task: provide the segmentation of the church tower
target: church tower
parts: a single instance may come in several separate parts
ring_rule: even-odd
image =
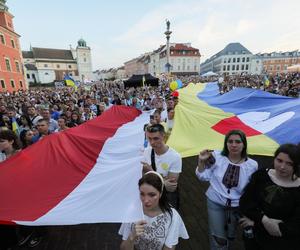
[[[84,81],[93,79],[92,78],[92,66],[91,55],[91,51],[90,47],[88,47],[85,40],[81,38],[78,42],[77,48],[76,49],[76,53],[77,57],[76,57],[78,68],[78,70],[80,81],[84,82]]]

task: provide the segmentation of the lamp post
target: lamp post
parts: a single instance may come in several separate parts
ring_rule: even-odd
[[[170,32],[170,21],[168,20],[166,20],[166,23],[167,29],[164,34],[166,35],[166,40],[167,38],[166,44],[167,60],[167,62],[165,66],[167,68],[167,72],[169,75],[171,67],[170,60],[170,43],[169,45],[170,36],[172,32],[171,30]]]

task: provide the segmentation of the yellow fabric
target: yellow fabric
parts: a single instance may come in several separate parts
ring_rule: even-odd
[[[190,83],[188,86],[179,90],[179,102],[175,109],[175,117],[174,126],[171,134],[168,140],[167,144],[181,154],[182,157],[186,157],[198,155],[201,150],[206,149],[213,149],[222,150],[224,142],[224,136],[210,128],[223,119],[234,116],[234,113],[227,113],[218,108],[214,108],[198,98],[197,94],[205,89],[205,84],[196,84]],[[258,135],[258,136],[247,137],[248,145],[248,153],[250,154],[271,156],[279,145],[272,139],[264,135]]]
[[[69,79],[66,79],[68,80],[64,80],[66,81],[66,85],[71,87],[75,87],[74,88],[76,91],[77,87],[74,82],[75,81],[73,81]]]

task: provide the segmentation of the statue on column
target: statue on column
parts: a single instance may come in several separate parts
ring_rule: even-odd
[[[171,30],[170,29],[170,21],[167,19],[166,19],[167,31]]]

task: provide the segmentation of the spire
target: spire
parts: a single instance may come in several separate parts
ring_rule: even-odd
[[[8,9],[7,5],[6,4],[6,0],[0,0],[0,10],[7,11]]]

